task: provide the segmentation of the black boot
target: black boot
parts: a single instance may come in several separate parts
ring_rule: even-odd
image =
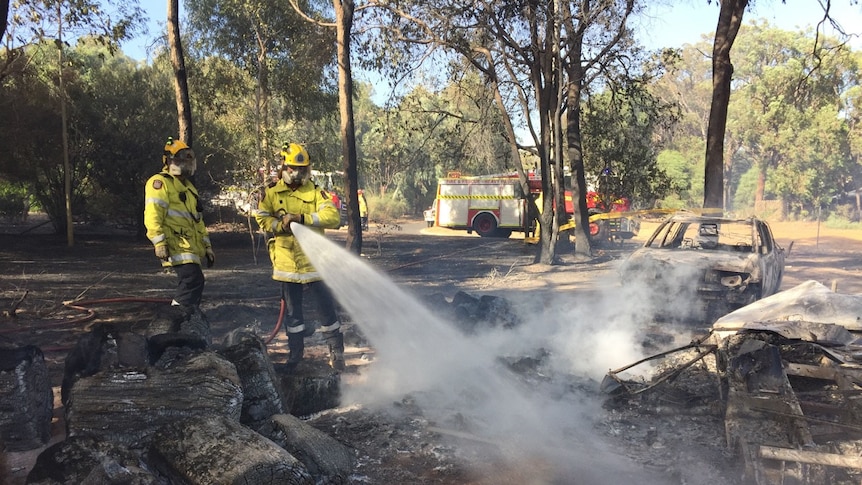
[[[288,338],[289,358],[287,362],[287,366],[294,367],[302,360],[304,352],[304,337],[298,333],[296,334],[288,334]]]
[[[343,334],[339,331],[335,331],[338,332],[326,337],[326,341],[329,346],[329,364],[334,370],[341,371],[345,370],[344,349],[344,345]]]

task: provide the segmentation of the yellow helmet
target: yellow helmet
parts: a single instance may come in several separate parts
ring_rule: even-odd
[[[282,147],[281,155],[283,159],[283,164],[286,165],[300,167],[304,167],[309,166],[310,162],[308,154],[305,148],[299,144],[291,143],[284,143]]]
[[[164,168],[167,169],[172,163],[183,168],[182,175],[193,175],[196,170],[196,158],[193,150],[184,142],[180,140],[175,140],[170,136],[165,145],[163,155],[163,160]],[[176,173],[172,173],[172,175],[180,175],[180,172]]]
[[[194,153],[186,143],[180,140],[175,140],[171,137],[168,138],[164,148],[163,157],[163,163],[167,166],[170,158],[174,158],[177,157],[179,152],[183,150],[189,150],[178,156],[185,158],[194,158]]]

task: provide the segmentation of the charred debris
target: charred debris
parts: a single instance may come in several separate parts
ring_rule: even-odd
[[[862,296],[837,294],[818,282],[810,281],[791,289],[763,299],[718,319],[707,333],[684,345],[661,352],[610,372],[602,379],[601,390],[606,396],[605,407],[613,409],[632,405],[658,413],[702,413],[711,415],[724,424],[724,449],[738,468],[739,482],[761,485],[785,484],[860,483],[862,477],[862,385]],[[631,372],[637,366],[652,368],[652,376],[646,379]]]

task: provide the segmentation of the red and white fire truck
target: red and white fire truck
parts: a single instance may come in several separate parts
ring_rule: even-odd
[[[475,232],[484,237],[509,237],[513,231],[532,232],[536,224],[528,215],[527,200],[523,193],[516,173],[485,176],[464,176],[457,172],[450,172],[447,177],[439,180],[437,194],[434,204],[426,213],[427,224],[448,228],[465,230],[469,233]],[[596,192],[588,192],[587,201],[590,217],[590,235],[592,240],[598,243],[618,241],[631,238],[638,234],[639,222],[630,212],[630,201],[625,198],[614,198],[611,203],[605,203]],[[537,195],[541,193],[541,180],[532,172],[527,175],[530,192]],[[571,191],[565,191],[565,209],[570,216],[574,213]]]
[[[527,221],[526,200],[518,180],[517,174],[507,174],[483,176],[463,176],[458,172],[450,172],[447,177],[439,180],[436,199],[432,208],[435,214],[434,225],[454,229],[463,229],[470,233],[474,232],[483,237],[509,237],[513,231],[523,231]]]

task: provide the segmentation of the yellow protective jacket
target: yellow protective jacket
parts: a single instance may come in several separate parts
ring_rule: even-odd
[[[340,214],[327,192],[321,189],[309,180],[294,191],[280,179],[275,185],[266,189],[264,198],[259,204],[255,217],[261,229],[275,235],[269,242],[269,252],[273,267],[272,279],[285,282],[306,283],[322,279],[303,252],[292,233],[282,225],[281,216],[289,213],[302,215],[302,224],[323,235],[325,229],[334,229],[340,226]]]
[[[361,217],[365,217],[368,215],[367,202],[365,197],[364,194],[360,194],[359,196],[358,194],[359,213]]]
[[[145,194],[144,223],[147,229],[147,237],[155,247],[167,244],[169,259],[161,264],[166,267],[192,263],[200,265],[208,247],[212,246],[202,216],[202,209],[196,188],[187,180],[181,180],[163,171],[151,177],[146,183]]]

